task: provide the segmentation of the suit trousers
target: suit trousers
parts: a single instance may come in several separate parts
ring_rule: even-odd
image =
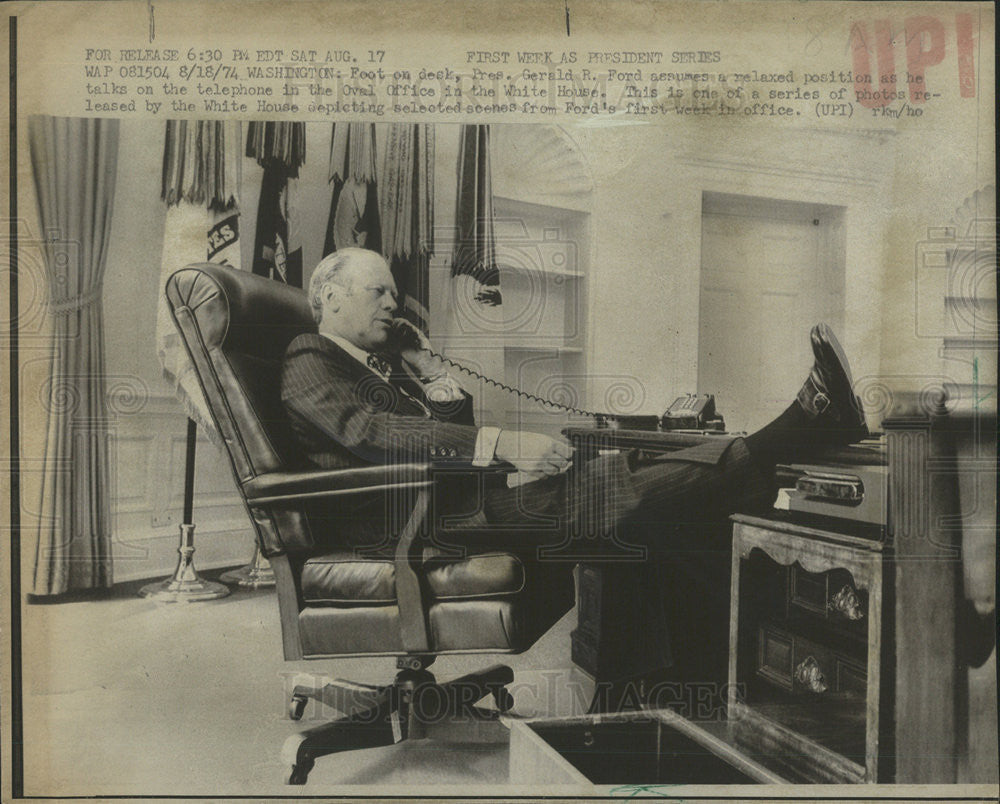
[[[610,545],[625,544],[656,552],[670,551],[676,532],[723,523],[732,512],[761,510],[770,502],[771,476],[752,459],[743,439],[709,436],[705,444],[654,456],[632,452],[598,456],[561,474],[512,488],[495,484],[482,488],[476,508],[459,513],[453,507],[454,496],[438,502],[439,536],[446,544],[515,549],[551,548],[576,541]]]
[[[617,623],[615,641],[622,654],[616,661],[624,676],[646,675],[668,668],[672,678],[708,686],[697,694],[718,698],[726,675],[731,557],[731,528],[727,517],[734,512],[763,513],[773,500],[773,473],[753,461],[743,439],[711,436],[705,445],[651,457],[633,452],[600,456],[559,475],[514,488],[496,487],[483,490],[481,511],[450,528],[441,528],[436,537],[445,549],[499,548],[532,553],[538,560],[603,563],[608,594],[639,589],[637,609],[626,622]]]

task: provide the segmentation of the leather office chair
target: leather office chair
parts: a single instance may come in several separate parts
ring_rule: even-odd
[[[512,670],[503,664],[439,685],[427,668],[437,655],[449,653],[517,653],[527,649],[573,605],[573,583],[569,564],[538,564],[523,556],[497,550],[455,556],[427,544],[427,515],[434,483],[433,465],[425,463],[332,470],[309,468],[299,458],[280,402],[280,372],[285,348],[297,334],[317,330],[304,291],[220,265],[202,264],[185,267],[169,277],[165,291],[174,320],[191,358],[261,548],[274,568],[285,660],[394,654],[399,671],[392,685],[376,686],[336,681],[320,689],[294,688],[290,716],[299,720],[308,698],[318,699],[342,713],[342,717],[288,738],[282,753],[290,784],[303,784],[317,757],[340,751],[390,744],[406,738],[446,736],[450,740],[502,741],[507,733],[497,715],[513,703],[505,686],[513,680]],[[328,515],[339,500],[388,499],[395,505],[410,499],[413,511],[399,533],[386,533],[387,543],[376,549],[351,549]],[[472,705],[492,693],[497,711]]]

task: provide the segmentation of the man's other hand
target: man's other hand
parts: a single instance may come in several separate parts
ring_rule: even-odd
[[[573,455],[573,447],[564,437],[554,438],[538,433],[508,430],[502,430],[498,438],[494,456],[513,465],[519,470],[535,478],[559,474],[568,468]]]

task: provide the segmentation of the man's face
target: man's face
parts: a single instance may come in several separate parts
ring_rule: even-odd
[[[366,252],[342,268],[335,282],[328,283],[323,293],[324,305],[323,327],[345,338],[359,348],[373,352],[384,346],[388,340],[392,318],[398,306],[396,286],[389,268],[384,259],[374,252]]]

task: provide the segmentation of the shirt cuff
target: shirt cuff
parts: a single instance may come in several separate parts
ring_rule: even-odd
[[[479,429],[474,449],[474,453],[472,465],[478,467],[484,467],[488,466],[493,462],[495,455],[495,451],[501,429],[496,427],[486,426]]]

